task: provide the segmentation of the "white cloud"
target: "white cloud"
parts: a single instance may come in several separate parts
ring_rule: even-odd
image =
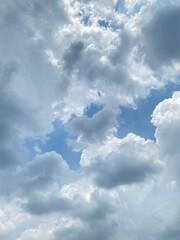
[[[171,181],[178,180],[178,186],[179,184],[179,179],[178,175],[180,150],[179,148],[180,128],[180,94],[179,92],[175,92],[172,97],[173,98],[166,99],[157,106],[154,111],[152,116],[152,120],[153,124],[157,127],[155,135],[157,140],[157,145],[160,152],[162,156],[162,159],[166,162],[168,170],[167,173]]]
[[[180,129],[179,125],[180,119],[180,96],[179,92],[175,92],[172,97],[172,98],[167,99],[160,103],[155,109],[153,113],[152,119],[152,123],[157,127],[156,132],[157,143],[164,153],[172,156],[180,153],[179,150],[179,146],[178,148],[179,141],[178,141],[180,134]]]

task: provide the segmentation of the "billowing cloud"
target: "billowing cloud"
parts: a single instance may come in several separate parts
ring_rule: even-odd
[[[82,54],[82,53],[84,46],[83,42],[79,41],[80,42],[76,42],[72,43],[70,47],[65,51],[64,58],[65,69],[69,70],[68,71],[68,72],[71,71],[76,63],[77,62],[79,61]]]
[[[179,78],[180,70],[179,65],[180,55],[179,48],[180,14],[179,3],[173,0],[163,4],[159,1],[130,1],[84,0],[80,1],[64,0],[32,0],[28,2],[15,0],[2,1],[0,8],[0,153],[0,239],[5,240],[35,240],[39,239],[50,240],[64,239],[71,240],[86,240],[95,239],[117,240],[121,238],[125,240],[179,239],[179,167],[180,109]],[[123,111],[132,108],[138,112],[138,108],[142,103],[151,109],[156,103],[151,122],[155,127],[154,139],[147,139],[130,132],[126,125],[127,135],[123,136],[120,122]],[[79,165],[74,163],[75,159],[73,151],[79,151]],[[177,91],[170,96],[171,86]],[[145,112],[140,118],[148,120]],[[148,98],[152,94],[156,99]],[[100,106],[97,111],[94,106]]]
[[[136,136],[132,134],[123,139],[117,139],[117,145],[113,145],[110,153],[108,153],[104,156],[99,155],[93,156],[92,161],[90,158],[86,171],[92,174],[95,182],[98,186],[108,188],[112,188],[121,185],[127,184],[138,183],[144,181],[147,177],[157,173],[161,170],[161,164],[158,160],[158,154],[154,145],[153,142],[147,141]],[[103,148],[108,148],[108,143],[104,144]],[[83,159],[86,160],[86,154],[84,154]]]
[[[179,150],[178,144],[178,140],[180,136],[180,128],[179,124],[180,118],[180,96],[179,92],[175,92],[172,97],[172,98],[167,99],[160,103],[155,109],[153,113],[152,119],[152,123],[157,127],[156,132],[156,134],[157,142],[162,149],[163,152],[168,154],[172,156],[180,153]]]
[[[145,58],[147,62],[151,67],[156,69],[161,66],[170,64],[174,61],[180,61],[180,53],[178,47],[180,43],[179,37],[180,25],[180,7],[174,6],[166,6],[157,10],[153,15],[151,21],[147,25],[143,27],[142,32],[144,36],[144,40],[145,44],[143,51],[145,52]]]
[[[152,117],[152,121],[155,126],[157,126],[155,135],[157,140],[157,145],[161,154],[169,169],[168,173],[167,173],[172,182],[173,180],[175,184],[179,183],[178,171],[179,167],[179,160],[180,152],[179,147],[180,129],[179,125],[180,121],[180,97],[179,92],[175,92],[172,97],[173,98],[166,99],[157,106],[154,111]]]
[[[102,109],[102,110],[93,115],[92,118],[85,117],[85,116],[77,118],[74,118],[70,123],[68,127],[71,133],[73,133],[76,135],[78,135],[77,144],[75,144],[71,141],[67,141],[73,146],[79,145],[80,148],[83,147],[90,142],[90,143],[94,142],[98,142],[103,140],[108,137],[107,136],[111,135],[116,132],[115,121],[116,123],[115,116],[115,111],[114,111],[110,109]]]
[[[26,212],[27,210],[30,214],[37,215],[41,215],[50,213],[57,212],[63,213],[67,211],[67,210],[71,210],[71,205],[68,200],[60,198],[51,198],[47,200],[45,197],[45,199],[41,198],[40,199],[36,198],[25,204],[24,208],[25,208]]]

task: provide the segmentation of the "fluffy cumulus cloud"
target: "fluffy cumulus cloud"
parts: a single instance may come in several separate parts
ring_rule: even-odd
[[[86,171],[91,173],[97,185],[107,188],[112,188],[120,185],[124,185],[128,184],[137,183],[144,181],[146,177],[150,176],[159,172],[161,168],[161,164],[158,159],[158,155],[155,148],[154,144],[150,141],[146,141],[135,135],[130,134],[123,139],[116,139],[116,144],[118,145],[113,144],[113,148],[111,148],[110,152],[102,156],[97,153],[96,154],[87,164]],[[82,160],[86,167],[86,154],[85,152]],[[102,146],[104,149],[108,148],[109,141]]]
[[[179,174],[180,166],[179,162],[180,154],[179,142],[180,136],[180,96],[179,87],[180,65],[180,6],[178,1],[132,0],[119,1],[95,0],[57,0],[47,1],[33,0],[27,1],[7,0],[1,2],[0,11],[0,179],[0,239],[5,240],[56,240],[60,239],[73,240],[89,240],[94,239],[117,240],[121,238],[125,240],[180,239],[179,198],[180,179]],[[140,120],[148,125],[142,125],[144,133],[150,125],[152,132],[154,128],[154,138],[147,135],[146,139],[138,133],[138,128],[133,132],[129,132],[132,116],[129,111],[141,113]],[[142,106],[146,109],[153,109],[149,116],[139,110]],[[132,124],[140,118],[132,119]]]
[[[179,170],[179,161],[178,161],[180,154],[179,145],[180,129],[179,125],[180,117],[180,92],[175,92],[172,97],[173,98],[167,99],[165,100],[158,105],[153,112],[152,121],[155,126],[157,126],[155,135],[157,140],[157,145],[162,156],[162,157],[166,163],[170,171],[170,177],[174,180],[174,184],[179,185],[178,168]]]

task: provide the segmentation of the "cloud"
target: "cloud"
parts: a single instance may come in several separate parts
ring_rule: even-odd
[[[43,3],[35,0],[27,3],[16,1],[8,1],[2,4],[0,10],[0,24],[2,33],[0,38],[1,44],[0,53],[1,51],[0,64],[0,112],[1,118],[0,123],[1,139],[0,149],[1,157],[0,164],[1,168],[7,168],[13,165],[22,163],[27,157],[27,150],[23,147],[24,139],[28,136],[40,135],[50,132],[53,128],[52,123],[54,116],[51,108],[51,104],[55,92],[52,90],[60,85],[62,85],[59,80],[58,73],[49,62],[45,52],[46,48],[50,47],[54,38],[53,34],[59,27],[68,21],[68,17],[63,8],[63,2],[53,0],[50,5],[48,1]],[[54,79],[53,84],[49,79]],[[51,91],[47,95],[47,89]]]
[[[180,135],[180,129],[179,125],[180,117],[180,96],[179,92],[175,92],[172,97],[173,98],[166,99],[157,106],[156,107],[153,113],[152,118],[152,123],[157,127],[155,135],[156,135],[157,141],[159,145],[163,152],[168,154],[172,156],[178,154],[179,154],[178,140]]]
[[[57,231],[53,240],[57,240],[57,239],[65,237],[69,239],[70,240],[77,239],[84,240],[82,239],[86,239],[88,240],[93,239],[97,240],[101,238],[105,239],[106,240],[111,238],[113,234],[111,231],[113,231],[113,229],[111,229],[111,225],[106,223],[96,223],[96,228],[94,228],[94,225],[86,226],[82,228],[82,227],[78,229],[74,226],[71,227],[67,229]]]
[[[177,216],[179,207],[179,138],[180,131],[179,127],[180,113],[179,92],[175,92],[172,97],[159,103],[152,114],[152,123],[156,127],[155,140],[145,139],[132,133],[123,138],[118,137],[120,130],[118,123],[121,118],[120,112],[127,107],[138,108],[138,101],[145,100],[153,90],[161,90],[169,82],[177,83],[179,79],[179,5],[175,0],[165,6],[153,1],[125,1],[126,11],[120,12],[115,10],[116,2],[104,0],[100,1],[48,1],[32,0],[28,1],[8,0],[2,3],[0,9],[0,25],[1,29],[0,42],[0,196],[0,237],[4,240],[16,240],[96,239],[117,240],[121,238],[130,240],[179,238],[179,221]],[[60,154],[40,149],[32,159],[28,159],[28,147],[24,144],[27,138],[46,140],[52,131],[56,134],[53,124],[55,120],[61,123],[62,128],[68,131],[66,136],[60,136],[60,143],[63,138],[69,138],[68,142],[70,149],[82,151],[79,169],[72,171]],[[85,115],[85,110],[94,103],[104,107],[90,118]],[[69,160],[73,160],[73,153],[67,153]]]
[[[72,209],[71,204],[67,199],[59,198],[54,197],[53,199],[52,197],[48,199],[44,198],[45,199],[40,198],[37,198],[31,199],[31,201],[26,204],[24,204],[24,209],[30,213],[30,214],[37,215],[43,215],[55,212],[59,212],[64,214],[64,212],[69,211]]]
[[[176,219],[175,223],[171,226],[166,226],[166,230],[165,228],[161,235],[160,239],[164,239],[165,240],[167,239],[171,240],[175,240],[179,239],[180,235],[179,225],[180,227],[179,219]]]
[[[54,182],[56,177],[60,179],[62,178],[64,181],[68,173],[68,169],[69,170],[67,163],[63,160],[61,156],[55,152],[48,152],[46,153],[38,156],[32,161],[28,164],[27,164],[25,169],[24,167],[21,175],[21,179],[24,179],[21,186],[24,191],[28,194],[32,192],[40,192],[49,187],[52,186],[53,182]]]
[[[111,135],[117,130],[114,126],[116,120],[115,119],[115,115],[116,117],[115,111],[114,111],[110,109],[102,109],[102,110],[93,115],[92,118],[85,117],[85,116],[77,118],[72,119],[72,121],[68,124],[68,128],[70,132],[76,135],[78,135],[77,141],[77,145],[81,146],[82,144],[82,148],[85,144],[89,143],[102,141],[107,138],[107,136]],[[73,146],[73,142],[69,140],[68,143]]]
[[[1,185],[0,189],[2,197],[11,201],[15,198],[22,198],[23,203],[26,199],[29,203],[32,200],[37,197],[42,196],[46,193],[52,194],[55,193],[58,186],[64,184],[74,177],[73,171],[70,171],[68,166],[65,160],[60,155],[55,152],[47,152],[37,156],[30,162],[25,164],[21,164],[21,166],[17,166],[13,169],[7,169],[1,173]],[[7,180],[7,173],[11,177]]]
[[[174,61],[180,61],[180,53],[178,47],[180,43],[179,36],[180,26],[179,22],[180,22],[180,6],[166,6],[162,7],[155,11],[152,18],[147,25],[143,27],[142,32],[144,39],[144,46],[143,51],[145,54],[145,60],[152,68],[156,69],[161,66],[170,64]]]
[[[109,153],[104,156],[99,155],[93,156],[89,163],[85,168],[86,174],[92,174],[94,180],[96,184],[100,187],[111,188],[126,184],[130,184],[143,182],[147,177],[159,173],[162,167],[160,162],[158,162],[158,154],[155,146],[152,141],[147,141],[137,136],[130,134],[126,138],[117,140],[117,146],[113,146],[114,149]],[[108,149],[108,145],[104,144],[104,148],[107,147]],[[83,157],[85,160],[85,155]]]
[[[180,96],[179,92],[175,92],[172,97],[173,98],[166,99],[157,105],[153,113],[152,118],[152,123],[157,127],[155,135],[157,140],[157,144],[159,151],[162,156],[163,161],[167,164],[167,170],[168,168],[167,175],[170,181],[171,181],[175,180],[175,183],[179,185],[179,178],[178,174],[179,164],[179,158],[180,154],[179,145],[180,129],[179,125],[180,121]]]
[[[78,41],[78,42],[71,43],[71,45],[68,50],[65,51],[64,58],[63,58],[65,66],[65,70],[66,68],[68,72],[71,72],[73,68],[76,63],[77,62],[79,61],[83,51],[84,47],[84,43],[82,41]]]

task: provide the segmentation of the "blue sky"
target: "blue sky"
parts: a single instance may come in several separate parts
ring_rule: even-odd
[[[136,134],[141,136],[146,139],[150,139],[154,140],[155,129],[156,129],[151,122],[151,116],[156,106],[162,101],[171,97],[174,91],[180,90],[180,89],[179,85],[170,84],[165,88],[161,89],[152,91],[150,95],[146,99],[138,101],[135,108],[124,108],[121,110],[122,114],[120,115],[119,132],[118,132],[120,137],[124,137],[128,132],[132,132]]]
[[[54,0],[50,1],[30,0],[31,1],[9,0],[3,2],[0,7],[0,141],[0,240],[57,240],[61,239],[72,240],[119,240],[120,235],[123,240],[180,240],[179,196],[180,188],[179,165],[180,113],[180,3],[175,0],[162,1],[156,0],[127,0],[119,1],[99,0]]]
[[[151,120],[151,116],[156,106],[162,101],[171,97],[174,91],[180,90],[179,85],[171,83],[165,88],[158,90],[153,90],[147,98],[142,100],[138,100],[135,107],[123,107],[119,109],[121,113],[117,116],[117,120],[118,130],[117,136],[123,138],[129,133],[133,133],[147,139],[155,140],[155,135],[154,137],[156,127],[152,124]],[[47,140],[43,142],[39,139],[30,138],[26,139],[25,144],[26,148],[29,150],[28,159],[31,160],[36,154],[35,147],[38,146],[43,153],[51,151],[55,151],[63,156],[63,157],[67,162],[70,168],[75,169],[79,169],[79,164],[81,153],[81,151],[74,151],[68,146],[67,142],[67,138],[73,138],[68,131],[64,129],[62,125],[56,120],[52,123],[54,128],[53,132],[47,135]],[[92,104],[85,109],[84,115],[91,119],[95,114],[103,109],[103,105]]]

